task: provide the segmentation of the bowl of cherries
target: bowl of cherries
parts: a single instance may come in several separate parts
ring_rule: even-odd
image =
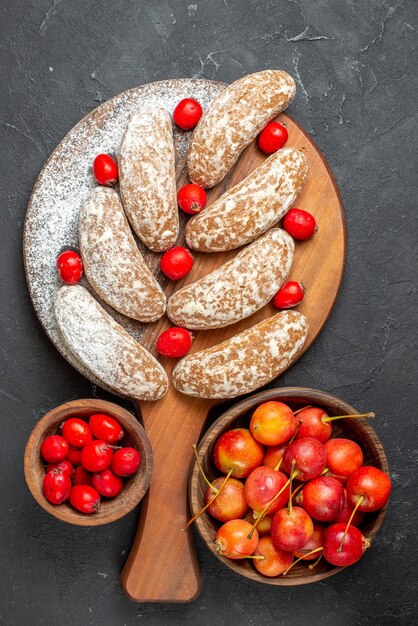
[[[149,486],[152,470],[152,450],[144,429],[131,413],[115,404],[95,399],[81,399],[63,404],[50,411],[39,422],[30,435],[25,452],[24,465],[26,481],[33,496],[46,511],[63,521],[81,526],[95,526],[112,522],[126,515],[141,501]]]
[[[322,580],[357,562],[372,544],[384,518],[391,489],[387,459],[382,446],[368,419],[374,417],[374,413],[360,414],[344,401],[324,392],[303,388],[279,388],[261,392],[243,400],[229,409],[214,422],[195,449],[195,458],[191,467],[189,483],[190,524],[194,522],[200,535],[211,551],[229,568],[250,579],[272,585],[288,586],[305,584]]]

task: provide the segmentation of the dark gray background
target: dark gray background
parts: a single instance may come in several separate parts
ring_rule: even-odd
[[[1,160],[0,194],[1,246],[1,453],[1,559],[0,620],[9,625],[45,624],[49,626],[147,624],[292,624],[388,625],[413,623],[417,512],[413,510],[416,435],[417,367],[413,319],[416,303],[417,178],[412,167],[417,156],[417,3],[413,0],[285,0],[139,1],[69,0],[1,0],[0,122]],[[159,79],[195,76],[231,81],[262,68],[284,68],[292,74],[298,83],[297,97],[288,111],[311,133],[327,157],[339,183],[346,208],[349,242],[346,274],[338,302],[324,331],[309,352],[277,384],[311,386],[333,392],[360,409],[377,411],[375,426],[388,454],[394,486],[390,507],[379,537],[361,562],[332,579],[306,588],[276,589],[250,583],[225,570],[198,541],[205,591],[192,605],[136,605],[123,596],[117,580],[135,535],[137,512],[110,526],[90,530],[68,526],[51,518],[34,502],[25,485],[22,466],[24,447],[31,429],[45,412],[66,400],[95,395],[110,397],[93,387],[61,358],[38,325],[27,293],[22,263],[22,224],[31,189],[45,159],[72,126],[100,102],[131,87]]]

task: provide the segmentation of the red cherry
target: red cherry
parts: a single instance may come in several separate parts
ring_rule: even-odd
[[[92,476],[84,467],[80,466],[75,469],[74,476],[74,485],[91,485],[92,483]]]
[[[83,513],[90,514],[95,512],[98,510],[100,502],[100,496],[97,490],[93,487],[89,485],[83,485],[79,484],[74,486],[71,491],[70,500],[71,505],[77,510]]]
[[[288,211],[283,220],[283,228],[294,238],[300,240],[306,240],[313,236],[317,230],[316,220],[310,213],[304,210],[296,208],[293,208]]]
[[[89,426],[84,420],[77,418],[71,418],[62,423],[62,434],[71,446],[78,448],[82,448],[93,439]]]
[[[70,448],[68,454],[66,458],[73,466],[77,466],[80,465],[81,461],[81,450],[70,446]]]
[[[40,450],[41,454],[45,461],[49,463],[59,463],[64,460],[67,456],[69,451],[69,445],[65,438],[61,436],[57,435],[48,436],[42,443]]]
[[[322,546],[323,540],[323,534],[326,527],[314,521],[312,526],[314,527],[312,536],[308,542],[299,550],[294,552],[294,556],[299,559],[304,560],[313,560],[317,559],[319,553],[310,554],[313,551]]]
[[[361,512],[373,512],[383,507],[386,503],[389,497],[391,489],[391,481],[388,475],[376,467],[370,466],[362,466],[355,470],[350,476],[347,483],[347,499],[349,504],[354,507],[355,505]]]
[[[189,130],[196,126],[202,115],[202,108],[199,102],[191,98],[185,98],[177,104],[173,112],[173,119],[176,125],[185,130]]]
[[[298,413],[297,418],[299,420],[300,424],[296,437],[296,439],[308,436],[309,437],[313,437],[317,439],[322,443],[326,443],[330,438],[332,431],[331,423],[322,420],[328,417],[328,414],[322,409],[318,407],[307,407]]]
[[[297,501],[313,519],[324,522],[329,522],[335,520],[339,514],[343,506],[345,498],[344,494],[344,490],[340,482],[334,478],[326,476],[319,476],[306,484],[301,492],[297,497]]]
[[[273,303],[276,308],[281,309],[287,309],[296,306],[304,299],[305,289],[302,283],[297,282],[293,281],[290,281],[283,284],[282,286],[276,294],[273,299]]]
[[[323,537],[323,554],[325,559],[333,565],[345,567],[353,564],[361,558],[366,548],[369,547],[369,542],[356,527],[350,526],[347,531],[343,545],[341,547],[341,542],[343,538],[346,528],[345,524],[340,523],[329,526],[325,531]]]
[[[90,416],[89,421],[89,426],[92,433],[96,438],[106,441],[108,443],[114,444],[123,438],[124,434],[123,430],[117,420],[105,414],[95,414]]]
[[[130,476],[136,473],[141,463],[141,458],[139,452],[135,448],[129,447],[123,447],[115,452],[113,456],[111,468],[116,475],[125,477]]]
[[[194,262],[193,257],[188,249],[181,246],[177,246],[164,253],[160,261],[160,269],[166,276],[173,280],[178,280],[186,276],[192,269]]]
[[[248,429],[240,428],[227,431],[220,436],[216,442],[213,451],[213,459],[216,466],[222,473],[227,474],[231,471],[232,476],[236,478],[245,478],[257,467],[261,464],[263,458],[264,452],[263,446],[255,440]]]
[[[215,549],[222,555],[232,559],[239,559],[251,555],[257,547],[259,539],[257,530],[254,530],[251,536],[252,527],[250,523],[245,520],[236,519],[227,522],[219,528],[216,534],[215,545]]]
[[[352,514],[354,507],[350,505],[347,499],[347,494],[344,488],[344,503],[342,508],[338,516],[335,520],[335,523],[342,523],[347,524]],[[351,521],[351,524],[356,527],[360,525],[363,520],[365,514],[358,510],[357,510],[354,515]]]
[[[120,476],[115,475],[109,468],[100,472],[93,474],[92,481],[92,485],[99,493],[102,496],[110,498],[117,496],[121,491],[123,487],[123,482]]]
[[[172,327],[161,334],[157,340],[157,349],[158,353],[164,356],[172,358],[179,358],[188,353],[192,345],[192,334],[186,329],[179,327]]]
[[[286,508],[281,509],[273,516],[271,531],[271,536],[273,543],[278,549],[293,552],[297,551],[302,549],[312,537],[314,528],[313,523],[309,515],[301,507],[292,507],[291,511]]]
[[[68,457],[64,460],[59,463],[53,464],[48,464],[47,468],[47,472],[49,472],[53,470],[57,471],[67,476],[71,479],[73,475],[74,471],[73,465],[68,461]]]
[[[271,154],[282,148],[288,140],[288,132],[285,126],[277,122],[269,122],[261,132],[258,137],[258,146],[260,150],[267,154]]]
[[[261,537],[254,554],[263,556],[265,559],[254,560],[254,565],[259,572],[268,577],[275,577],[283,573],[291,564],[293,560],[293,553],[277,549],[274,545],[271,538],[272,537]]]
[[[195,214],[201,212],[205,207],[207,198],[205,190],[197,184],[187,184],[178,191],[177,200],[180,207],[186,214]]]
[[[270,505],[264,514],[273,515],[276,511],[285,506],[289,498],[289,487],[284,488],[289,478],[283,473],[266,466],[259,466],[250,473],[245,482],[244,493],[245,498],[249,506],[258,513],[261,513],[272,499],[281,491],[281,495]]]
[[[59,470],[52,470],[46,474],[43,480],[43,493],[47,499],[51,504],[58,505],[64,502],[70,497],[71,487],[71,482],[70,478]]]
[[[83,264],[80,256],[76,251],[68,250],[60,254],[57,259],[57,266],[59,275],[62,281],[68,284],[75,284],[79,282],[83,273]]]
[[[115,185],[118,179],[118,169],[117,165],[110,155],[106,154],[99,154],[95,159],[93,163],[93,173],[96,180],[99,184],[111,187]]]
[[[361,449],[357,443],[349,439],[341,438],[332,438],[324,444],[327,456],[326,464],[331,473],[341,478],[346,478],[351,475],[354,471],[362,465],[363,461],[363,454]]]
[[[327,455],[324,445],[319,441],[311,437],[307,437],[298,439],[289,444],[283,456],[283,468],[289,475],[294,464],[294,471],[298,473],[294,477],[301,481],[305,482],[315,478],[321,474],[325,467],[327,459]]]
[[[233,519],[238,519],[244,517],[249,508],[244,496],[244,486],[242,482],[233,478],[228,478],[222,490],[213,502],[208,506],[207,511],[212,517],[224,523]],[[205,493],[205,506],[213,499],[215,493],[212,489],[219,490],[225,480],[225,477],[220,477],[211,482],[212,488],[208,487]]]
[[[87,471],[94,472],[102,471],[111,465],[113,453],[111,448],[104,440],[93,440],[86,445],[82,450],[81,455],[81,464]]]

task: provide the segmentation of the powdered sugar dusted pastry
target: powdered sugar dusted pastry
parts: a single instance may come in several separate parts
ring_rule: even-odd
[[[79,221],[79,241],[86,277],[95,291],[103,300],[122,314],[140,321],[148,322],[158,320],[165,313],[166,298],[156,279],[146,265],[133,237],[116,190],[105,187],[99,187],[92,190],[81,210]]]
[[[230,85],[214,99],[193,132],[188,155],[188,174],[192,181],[206,188],[216,185],[224,178],[242,152],[270,120],[274,118],[288,106],[294,97],[296,88],[293,78],[284,71],[265,70],[244,77]]]
[[[243,250],[233,259],[200,280],[177,291],[168,301],[167,313],[173,323],[192,329],[206,329],[217,328],[229,325],[251,315],[265,305],[278,290],[288,275],[292,264],[294,252],[294,240],[282,229],[272,229]]]
[[[301,151],[291,148],[285,148],[273,154],[240,183],[230,189],[201,213],[191,219],[186,228],[186,241],[191,248],[201,251],[223,251],[236,248],[251,241],[277,223],[290,208],[305,182],[308,170],[307,159]]]
[[[59,330],[67,347],[92,374],[117,393],[136,399],[157,400],[167,392],[168,380],[165,371],[156,359],[138,343],[110,316],[84,287],[76,285],[74,286],[62,286],[57,293],[54,310]]]
[[[128,218],[135,232],[147,247],[155,251],[164,251],[173,246],[178,235],[179,223],[176,194],[175,165],[175,154],[171,119],[169,113],[162,107],[157,105],[152,107],[148,106],[130,118],[122,140],[119,157],[119,174],[121,198]]]
[[[303,346],[308,332],[308,323],[305,316],[295,311],[285,311],[265,320],[238,335],[211,348],[200,351],[185,357],[177,364],[173,371],[172,380],[176,389],[188,395],[206,398],[233,398],[239,395],[253,391],[277,377],[289,364]]]

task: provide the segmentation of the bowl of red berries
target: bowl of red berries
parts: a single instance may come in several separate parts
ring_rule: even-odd
[[[112,522],[126,515],[141,501],[149,486],[152,470],[152,450],[144,429],[131,413],[116,404],[94,399],[82,399],[63,404],[53,409],[41,419],[30,435],[25,451],[24,466],[26,481],[33,496],[46,511],[63,521],[82,526],[95,526]]]
[[[301,585],[322,580],[359,561],[371,546],[384,518],[391,489],[387,459],[376,433],[369,422],[375,413],[361,414],[345,402],[325,392],[304,388],[280,388],[265,391],[247,398],[230,408],[214,422],[195,449],[195,458],[191,467],[189,483],[190,524],[194,522],[200,535],[214,555],[233,571],[258,582],[281,586]]]

